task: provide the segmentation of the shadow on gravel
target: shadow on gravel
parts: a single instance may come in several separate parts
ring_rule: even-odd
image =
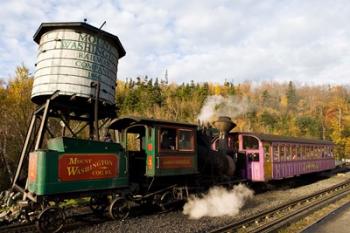
[[[64,227],[62,232],[81,232],[82,228],[86,229],[86,227],[92,226],[96,226],[96,225],[108,222],[117,222],[119,221],[121,225],[128,222],[128,221],[139,218],[150,217],[157,215],[160,215],[165,214],[169,212],[178,210],[182,208],[182,205],[180,205],[175,208],[171,210],[165,211],[160,211],[159,208],[152,206],[142,205],[144,206],[136,206],[131,209],[128,218],[124,220],[111,220],[108,215],[108,212],[105,212],[103,216],[98,216],[91,214],[92,215],[75,216],[70,219],[72,219],[72,223],[68,224]]]

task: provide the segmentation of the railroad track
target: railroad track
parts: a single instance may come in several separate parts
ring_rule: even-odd
[[[82,219],[85,225],[89,223],[89,221],[93,223],[106,221],[101,218],[96,217],[93,213],[84,213],[80,214],[76,214],[69,216],[66,217],[65,221],[65,225],[63,229],[63,230],[67,230],[71,228],[75,228],[73,227],[80,224],[82,224],[81,221]],[[36,221],[32,221],[34,222],[21,223],[17,223],[1,226],[0,227],[0,233],[4,232],[9,233],[18,233],[35,232],[39,232],[37,227],[36,226]]]
[[[214,230],[210,233],[231,232],[248,232],[252,233],[257,232],[271,232],[276,231],[282,227],[288,225],[293,222],[347,195],[350,194],[350,180],[309,195],[297,199],[273,208],[262,212],[255,215]]]

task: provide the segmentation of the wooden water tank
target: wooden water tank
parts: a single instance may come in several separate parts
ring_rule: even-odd
[[[43,104],[55,91],[59,90],[59,100],[63,102],[70,100],[74,95],[75,101],[85,102],[81,106],[86,106],[87,99],[95,98],[96,89],[95,85],[98,80],[100,87],[99,101],[105,105],[115,106],[115,92],[118,64],[118,60],[125,55],[125,51],[118,37],[107,32],[82,22],[64,22],[62,23],[42,23],[38,29],[34,36],[34,41],[39,44],[34,80],[31,98],[34,103],[39,104]]]

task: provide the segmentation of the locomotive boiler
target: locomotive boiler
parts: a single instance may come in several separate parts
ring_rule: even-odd
[[[202,175],[207,174],[214,175],[219,177],[226,176],[233,176],[235,172],[236,166],[235,164],[236,160],[236,156],[237,148],[234,148],[232,142],[228,136],[229,131],[233,129],[236,125],[229,117],[221,116],[212,123],[212,124],[218,132],[216,139],[215,145],[212,145],[213,136],[212,129],[211,132],[206,132],[210,129],[204,128],[199,135],[198,144],[198,150],[199,168]]]

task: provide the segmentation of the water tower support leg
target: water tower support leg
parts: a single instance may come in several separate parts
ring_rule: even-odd
[[[14,178],[12,187],[15,187],[22,169],[24,160],[29,144],[30,140],[34,127],[36,119],[36,115],[34,114],[33,113],[30,125],[28,130],[27,133],[24,145],[22,149],[22,150],[19,162],[17,168],[16,175],[15,173],[15,178]]]
[[[41,121],[40,127],[38,133],[36,142],[35,147],[34,149],[37,150],[41,147],[43,140],[45,132],[45,130],[48,118],[48,113],[50,105],[50,100],[49,98],[46,102],[43,115]]]
[[[75,134],[71,128],[70,129],[69,122],[65,117],[61,116],[60,118],[65,125],[65,129],[68,129],[71,134],[73,137],[77,137],[76,132]]]
[[[78,134],[84,130],[89,124],[90,123],[86,123],[86,124],[82,126],[79,130],[74,133],[74,135],[78,135]],[[78,136],[76,136],[76,137],[77,137]]]

